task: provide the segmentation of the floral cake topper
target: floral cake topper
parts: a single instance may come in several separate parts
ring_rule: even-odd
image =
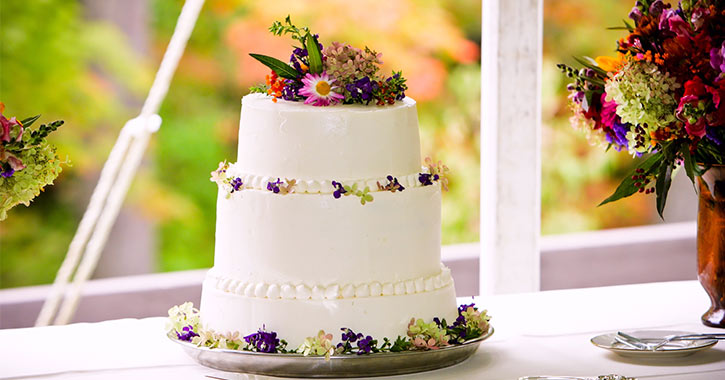
[[[396,100],[403,100],[407,89],[406,80],[400,71],[394,72],[389,76],[380,75],[381,54],[369,48],[362,49],[338,42],[333,42],[325,48],[319,41],[317,34],[312,34],[308,27],[297,28],[292,22],[289,15],[283,22],[275,21],[269,29],[272,34],[279,36],[288,34],[301,46],[295,46],[288,63],[269,56],[251,53],[251,56],[271,69],[271,74],[266,77],[266,83],[249,89],[254,93],[265,93],[273,97],[274,102],[279,98],[289,101],[299,101],[316,106],[326,106],[338,104],[368,104],[372,102],[378,105],[394,104]]]

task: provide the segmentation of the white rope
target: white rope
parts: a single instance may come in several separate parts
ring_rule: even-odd
[[[96,268],[111,229],[116,219],[133,178],[141,162],[151,135],[159,129],[162,119],[156,114],[168,91],[169,86],[205,0],[187,0],[182,9],[173,34],[140,115],[125,124],[102,170],[100,179],[91,197],[88,208],[85,213],[55,280],[36,322],[36,326],[48,325],[53,318],[61,298],[64,296],[64,301],[54,324],[64,324],[70,322],[76,310],[83,286]],[[71,287],[66,286],[77,265],[78,266]]]

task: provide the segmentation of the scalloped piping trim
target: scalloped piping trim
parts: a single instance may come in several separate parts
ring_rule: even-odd
[[[244,185],[239,190],[248,189],[254,189],[267,191],[267,183],[275,181],[279,179],[286,182],[287,178],[275,176],[265,176],[243,173],[236,170],[235,164],[231,164],[226,172],[228,177],[240,177]],[[319,194],[331,194],[336,190],[332,185],[332,180],[297,180],[293,193]],[[366,186],[370,188],[370,192],[389,191],[387,190],[379,190],[377,186],[378,181],[382,185],[388,184],[387,175],[386,176],[370,179],[339,181],[344,186],[351,186],[356,183],[360,189],[364,189]],[[427,173],[429,168],[423,167],[421,172],[412,173],[407,175],[396,177],[401,185],[406,188],[422,187],[423,185],[418,179],[419,173]],[[228,188],[230,185],[220,185]]]
[[[246,282],[227,277],[216,276],[211,273],[207,274],[207,280],[211,280],[217,290],[246,297],[275,299],[322,300],[342,299],[414,294],[434,291],[451,285],[453,281],[449,268],[442,266],[439,274],[433,276],[423,277],[404,281],[380,283],[375,281],[361,284],[333,284],[325,286],[321,285],[315,285],[284,283]]]

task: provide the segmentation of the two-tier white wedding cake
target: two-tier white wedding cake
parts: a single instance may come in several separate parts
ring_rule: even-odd
[[[217,208],[215,261],[204,282],[200,312],[203,324],[216,331],[251,333],[262,327],[275,331],[295,347],[318,329],[333,332],[345,327],[377,337],[396,337],[405,334],[411,317],[429,319],[436,317],[454,320],[458,313],[450,270],[440,263],[441,183],[430,179],[421,167],[420,144],[415,100],[406,98],[382,107],[355,104],[318,107],[276,99],[260,93],[243,97],[236,164],[221,166],[217,173],[226,180],[220,181]]]

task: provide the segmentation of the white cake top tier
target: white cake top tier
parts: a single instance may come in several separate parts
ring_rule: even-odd
[[[243,97],[240,122],[237,167],[247,173],[284,178],[314,180],[342,180],[373,178],[388,175],[405,175],[418,172],[421,164],[419,131],[415,103],[410,97],[387,106],[342,105],[319,107],[281,100],[273,102],[271,97],[261,94],[251,94]]]

